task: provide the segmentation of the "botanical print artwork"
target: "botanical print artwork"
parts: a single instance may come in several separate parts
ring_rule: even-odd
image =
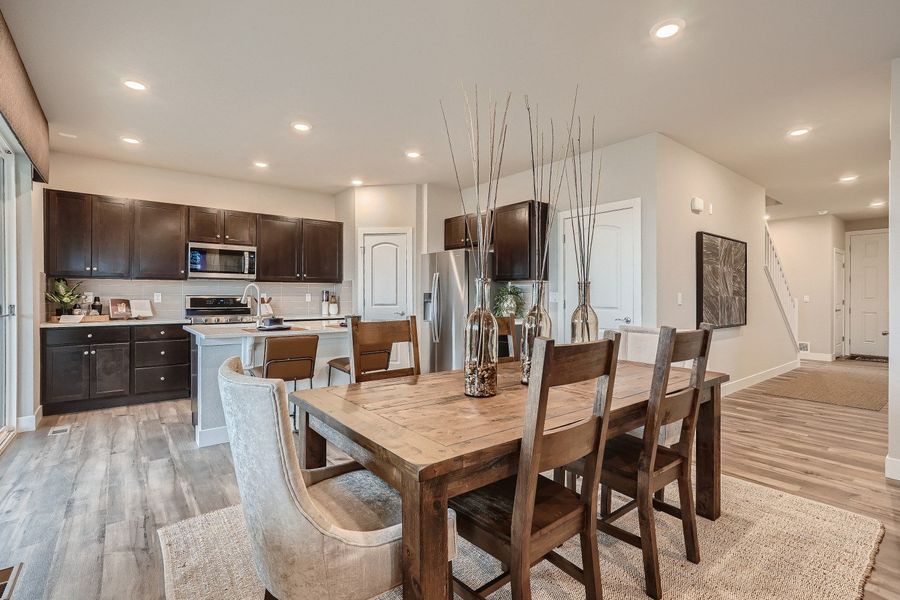
[[[697,315],[698,325],[703,322],[709,323],[718,328],[732,327],[746,325],[747,317],[747,291],[746,287],[747,267],[747,243],[703,232],[697,232],[698,306]]]

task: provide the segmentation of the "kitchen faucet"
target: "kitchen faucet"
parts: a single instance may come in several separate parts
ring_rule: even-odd
[[[257,283],[252,282],[247,284],[244,290],[240,300],[241,303],[249,303],[250,297],[249,291],[254,288],[256,292],[256,319],[257,327],[259,326],[262,318],[261,311],[261,293]]]

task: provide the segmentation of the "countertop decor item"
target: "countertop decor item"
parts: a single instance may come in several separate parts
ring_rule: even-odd
[[[452,162],[463,212],[473,218],[466,218],[468,245],[474,259],[474,270],[476,282],[476,295],[474,308],[468,316],[465,327],[464,390],[466,395],[476,397],[491,397],[497,394],[497,371],[498,341],[497,322],[490,309],[488,268],[490,242],[501,174],[502,161],[507,135],[507,117],[511,94],[507,94],[502,114],[498,115],[498,102],[490,98],[488,102],[488,130],[483,141],[479,115],[479,97],[477,86],[471,103],[468,93],[463,90],[471,162],[474,199],[467,204],[456,160],[446,113],[442,102],[441,109]],[[482,160],[482,147],[485,143],[486,165]]]
[[[50,291],[45,293],[45,298],[50,302],[58,305],[57,316],[64,314],[71,314],[73,308],[80,299],[82,295],[77,291],[82,282],[78,282],[71,286],[66,279],[59,278],[52,281]]]
[[[522,317],[524,313],[524,301],[523,292],[521,288],[508,282],[506,284],[497,288],[495,295],[493,306],[493,314],[498,317],[507,317],[509,316]]]
[[[110,308],[109,313],[110,319],[115,320],[127,319],[131,318],[131,310],[130,299],[112,298],[109,301]]]
[[[570,203],[574,211],[574,217],[571,222],[575,259],[578,276],[578,304],[571,315],[571,339],[572,343],[598,340],[599,334],[599,321],[590,299],[590,272],[599,201],[600,179],[602,168],[602,156],[595,159],[595,118],[591,123],[590,152],[586,152],[582,145],[582,118],[578,117],[576,125],[569,140],[568,167],[566,182]]]
[[[541,128],[539,107],[535,106],[534,113],[526,95],[525,102],[529,125],[533,189],[537,218],[534,222],[534,259],[537,266],[537,277],[533,284],[532,305],[523,319],[520,347],[521,365],[521,383],[527,385],[530,380],[531,363],[535,339],[539,337],[552,337],[552,321],[545,305],[546,297],[546,278],[550,241],[550,236],[546,234],[552,229],[557,213],[558,200],[566,171],[565,166],[568,160],[577,96],[576,89],[566,135],[557,149],[557,131],[552,117],[549,123],[549,141]],[[548,210],[546,228],[541,226],[542,220],[541,212]],[[561,156],[563,163],[557,164]],[[546,151],[549,144],[549,157]]]

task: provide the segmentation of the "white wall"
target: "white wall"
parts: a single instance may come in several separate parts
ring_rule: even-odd
[[[900,57],[892,62],[891,129],[890,133],[891,143],[889,210],[890,229],[889,234],[890,261],[889,268],[890,277],[889,288],[890,307],[889,376],[889,440],[886,473],[889,478],[900,479]]]
[[[791,292],[799,303],[799,341],[810,342],[810,353],[832,355],[834,335],[833,272],[833,253],[835,248],[844,249],[844,222],[832,215],[825,215],[768,222],[775,247],[786,273]]]
[[[664,136],[658,135],[658,187],[656,208],[657,230],[657,324],[691,329],[696,326],[696,277],[695,232],[704,231],[746,241],[748,254],[748,313],[746,326],[717,330],[713,338],[709,368],[729,373],[732,382],[728,387],[732,389],[795,366],[797,355],[764,272],[764,241],[765,189],[706,157]],[[695,214],[690,210],[691,197],[703,197],[707,208],[712,205],[714,211]],[[675,299],[678,292],[683,293],[683,304],[678,306]]]
[[[864,219],[849,221],[845,221],[845,232],[881,229],[887,229],[889,226],[889,217],[878,217],[874,218]]]

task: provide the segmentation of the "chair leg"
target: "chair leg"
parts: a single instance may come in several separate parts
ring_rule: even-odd
[[[566,482],[565,486],[573,491],[577,491],[577,474],[571,471],[566,471]]]
[[[510,577],[512,596],[513,600],[531,600],[530,577],[530,565],[528,559],[521,553],[511,557],[510,572]]]
[[[654,495],[655,499],[661,502],[665,502],[665,488],[664,488],[657,490]]]
[[[646,594],[656,600],[662,600],[662,590],[658,559],[658,553],[654,512],[652,505],[652,495],[647,491],[638,490],[638,514],[640,530],[641,545],[645,575]]]
[[[454,590],[453,567],[453,562],[448,560],[448,600],[454,600]]]
[[[697,530],[696,516],[692,490],[692,484],[689,473],[684,473],[678,480],[678,485],[681,508],[683,530],[687,557],[690,562],[697,564],[700,562],[700,551]]]
[[[606,485],[601,485],[600,492],[600,507],[601,517],[606,517],[612,512],[611,505],[612,491],[610,487]]]
[[[557,484],[565,485],[565,470],[562,468],[555,468],[553,471],[553,479]]]
[[[278,600],[276,597],[267,590],[265,590],[264,600]]]
[[[597,543],[597,531],[594,523],[586,523],[580,534],[580,540],[582,557],[583,573],[583,582],[585,586],[585,596],[586,600],[602,600],[602,586],[599,561],[599,553]]]
[[[328,375],[327,384],[330,388],[332,381],[332,377],[333,367],[329,366],[328,371]]]

